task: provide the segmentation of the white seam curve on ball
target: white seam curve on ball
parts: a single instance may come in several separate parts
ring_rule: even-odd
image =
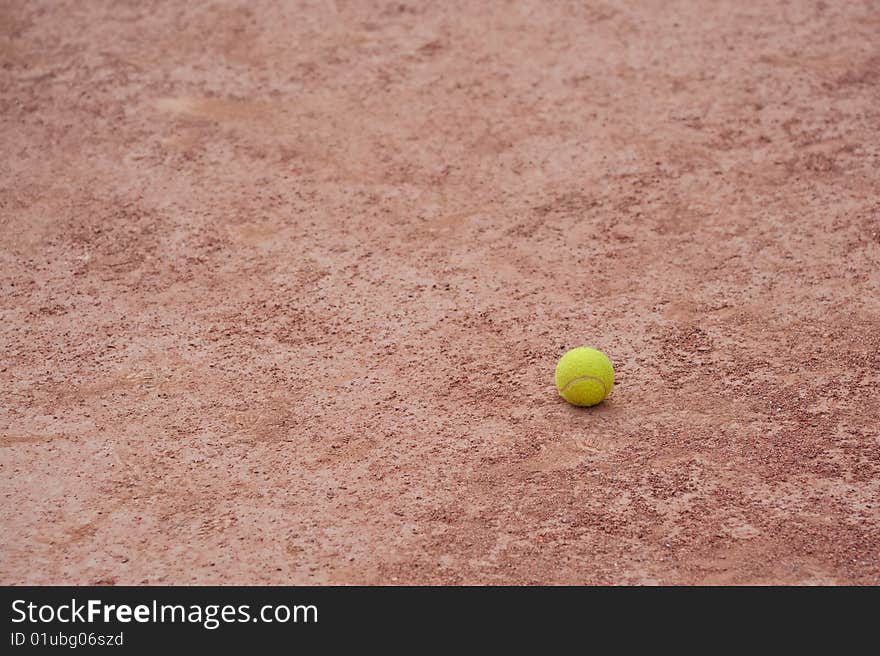
[[[562,388],[561,393],[563,393],[572,385],[579,382],[586,380],[593,380],[601,384],[603,388],[603,392],[607,395],[607,388],[603,380],[597,377],[591,376],[582,376],[571,380]]]

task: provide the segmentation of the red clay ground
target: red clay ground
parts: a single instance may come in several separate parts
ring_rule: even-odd
[[[0,436],[0,583],[486,583],[880,584],[880,2],[313,2],[69,2],[0,3]],[[593,410],[575,409],[557,397],[551,378],[558,355],[581,343],[606,350],[620,378],[612,398]]]

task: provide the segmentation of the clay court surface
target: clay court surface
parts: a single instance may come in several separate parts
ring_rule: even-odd
[[[0,582],[7,584],[879,584],[880,573],[880,2],[639,2],[3,2],[0,7]],[[581,343],[603,349],[617,366],[615,393],[601,406],[580,410],[560,400],[551,380],[558,356]]]

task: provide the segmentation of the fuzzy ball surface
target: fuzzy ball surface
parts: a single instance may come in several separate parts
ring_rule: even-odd
[[[563,354],[556,367],[555,374],[555,384],[562,398],[576,406],[592,406],[598,404],[611,393],[614,383],[614,370],[609,358],[601,351],[588,347],[576,347]]]

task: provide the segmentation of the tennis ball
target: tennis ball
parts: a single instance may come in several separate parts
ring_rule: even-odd
[[[606,355],[600,351],[589,347],[578,347],[570,350],[561,357],[555,369],[555,384],[561,396],[570,403],[576,406],[592,406],[599,403],[611,393],[614,382],[614,372],[612,364]]]

